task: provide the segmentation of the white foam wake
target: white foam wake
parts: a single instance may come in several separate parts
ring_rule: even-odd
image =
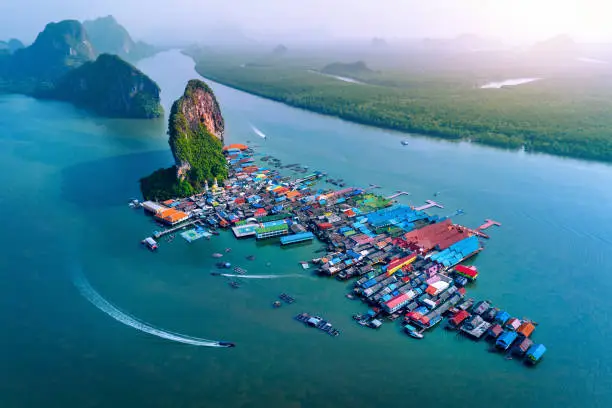
[[[267,135],[262,132],[262,131],[255,127],[256,126],[251,125],[251,127],[255,134],[256,134],[260,137],[264,139],[268,138],[267,137]]]
[[[308,276],[297,274],[274,275],[247,275],[231,274],[221,273],[220,276],[235,278],[254,279],[268,279],[291,278],[304,278]]]
[[[169,340],[196,346],[217,347],[229,347],[227,346],[218,341],[199,338],[171,332],[154,327],[120,310],[101,296],[90,284],[84,275],[80,272],[75,272],[73,276],[73,282],[83,297],[99,309],[116,320],[124,324],[149,334]]]

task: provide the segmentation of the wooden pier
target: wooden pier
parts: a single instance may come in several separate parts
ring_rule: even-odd
[[[401,191],[397,191],[396,193],[385,198],[389,200],[404,195],[410,195],[410,193],[409,192]]]
[[[490,227],[495,226],[501,226],[501,223],[498,222],[490,219],[486,219],[484,224],[483,224],[476,229],[479,230],[484,230]]]
[[[166,235],[177,231],[188,227],[193,225],[200,224],[202,220],[196,219],[198,220],[194,220],[186,222],[168,229],[154,233],[153,238],[158,239]]]
[[[418,207],[415,208],[416,211],[420,211],[428,209],[433,207],[442,208],[443,210],[444,206],[432,200],[426,200],[426,204],[422,206]]]

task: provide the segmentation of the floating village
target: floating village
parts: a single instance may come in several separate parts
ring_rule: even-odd
[[[278,240],[284,246],[317,239],[326,245],[320,257],[302,263],[302,268],[314,270],[318,275],[344,281],[352,280],[354,284],[346,296],[350,299],[359,299],[367,305],[367,312],[353,315],[356,324],[374,329],[393,321],[400,321],[406,335],[416,339],[423,339],[429,330],[439,325],[476,341],[484,340],[490,343],[490,349],[503,353],[509,359],[517,356],[529,364],[539,363],[547,348],[531,339],[538,324],[528,319],[515,317],[502,307],[487,300],[476,300],[468,296],[466,289],[478,276],[478,268],[461,264],[482,251],[487,229],[501,224],[490,219],[476,229],[454,224],[451,218],[427,214],[426,209],[443,206],[429,199],[424,206],[414,207],[397,203],[394,199],[409,193],[399,191],[387,198],[374,193],[378,186],[371,185],[366,188],[347,187],[343,180],[335,180],[320,172],[309,172],[308,167],[297,164],[282,165],[279,159],[258,154],[248,145],[235,144],[224,147],[229,167],[229,176],[220,187],[216,182],[200,194],[193,197],[163,201],[130,202],[131,207],[143,209],[165,227],[142,241],[150,250],[156,250],[163,239],[171,242],[177,232],[189,242],[219,234],[219,230],[231,230],[237,239]],[[295,317],[297,321],[336,337],[341,333],[322,317],[301,312]],[[285,303],[292,303],[296,300],[285,293],[278,298]],[[322,180],[339,188],[316,188]],[[232,268],[230,263],[218,262],[220,270]],[[295,177],[283,175],[281,169],[294,171]],[[234,272],[241,274],[249,273],[244,269],[234,266]],[[236,281],[229,281],[235,289],[241,285]],[[273,307],[281,307],[281,302],[276,300]],[[224,276],[223,271],[212,274]],[[219,259],[223,254],[212,254]]]

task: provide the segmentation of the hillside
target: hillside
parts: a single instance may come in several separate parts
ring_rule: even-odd
[[[47,88],[52,86],[53,82],[69,71],[95,58],[95,53],[88,36],[82,25],[77,20],[67,20],[56,23],[49,23],[37,37],[33,44],[28,47],[17,49],[13,54],[0,59],[0,90],[30,94],[38,88]]]
[[[160,89],[157,84],[136,68],[115,55],[102,54],[93,62],[88,62],[69,72],[57,81],[53,89],[43,94],[42,96],[69,102],[97,113],[104,116],[113,117],[138,118],[153,118],[163,116],[163,111],[159,97]]]

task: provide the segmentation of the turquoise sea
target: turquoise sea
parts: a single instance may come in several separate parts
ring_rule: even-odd
[[[40,101],[17,95],[0,95],[0,207],[2,215],[0,270],[0,407],[41,407],[358,407],[395,405],[495,407],[612,407],[611,307],[612,167],[608,165],[440,141],[364,127],[288,107],[212,83],[226,121],[228,142],[257,142],[259,151],[279,158],[285,163],[302,163],[353,185],[380,184],[385,195],[401,189],[412,193],[401,202],[419,204],[439,192],[437,200],[445,205],[442,216],[463,208],[464,213],[454,221],[476,227],[489,217],[502,222],[502,227],[491,230],[485,251],[473,260],[481,272],[478,282],[469,290],[471,297],[490,300],[518,317],[527,316],[540,323],[533,338],[549,347],[544,360],[534,369],[487,351],[487,345],[462,338],[438,328],[418,342],[401,333],[398,324],[386,324],[378,332],[357,326],[350,316],[366,309],[361,303],[344,298],[348,284],[312,276],[297,263],[316,256],[317,243],[286,249],[249,240],[235,241],[230,233],[189,244],[179,237],[153,254],[141,248],[139,242],[156,228],[149,218],[127,206],[128,199],[139,196],[138,178],[172,162],[164,121],[111,120],[100,118],[63,103]],[[190,346],[154,337],[116,321],[89,303],[73,285],[74,273],[83,273],[98,293],[121,310],[156,327],[193,336],[236,342],[237,347],[226,349]],[[188,79],[197,77],[190,59],[173,50],[141,62],[139,66],[161,85],[165,109],[180,95]],[[300,274],[293,278],[248,280],[238,290],[228,287],[227,280],[209,275],[215,265],[214,251],[253,274]],[[305,328],[291,319],[302,310],[323,315],[343,332],[335,339]],[[295,295],[296,303],[273,310],[271,303],[281,291]],[[254,134],[253,125],[269,136],[265,141]]]

